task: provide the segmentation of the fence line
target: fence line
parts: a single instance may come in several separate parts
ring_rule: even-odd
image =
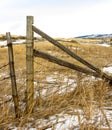
[[[85,73],[90,75],[94,75],[95,77],[99,77],[108,81],[111,83],[112,83],[112,77],[103,72],[98,68],[88,62],[76,54],[71,51],[71,50],[67,48],[63,45],[39,29],[34,26],[33,25],[33,16],[27,16],[27,34],[26,53],[26,64],[27,84],[26,82],[27,86],[27,104],[26,108],[28,113],[31,112],[32,107],[34,100],[34,70],[33,66],[34,67],[32,62],[34,61],[33,58],[33,56],[36,56],[41,57],[55,63],[60,65],[63,66],[69,67],[69,68],[77,70],[77,71]],[[57,58],[47,54],[33,49],[33,34],[34,32],[38,34],[43,38],[44,38],[54,45],[55,46],[61,49],[61,50],[65,52],[73,58],[89,68],[91,71],[86,69],[79,66],[77,66],[68,62],[58,59]]]
[[[103,73],[99,68],[97,68],[83,59],[77,55],[75,54],[63,45],[46,34],[34,26],[33,25],[33,16],[27,16],[27,28],[26,33],[27,31],[26,38],[26,113],[29,113],[33,111],[34,99],[34,56],[41,57],[55,63],[60,65],[63,66],[73,69],[86,74],[95,76],[96,77],[100,77],[109,81],[112,82],[112,77],[107,75],[108,74]],[[34,49],[34,41],[33,34],[34,32],[37,33],[44,38],[49,41],[54,45],[62,50],[75,59],[83,64],[89,68],[90,69],[85,69],[85,68],[78,66],[66,61],[59,59],[55,57]],[[11,78],[12,86],[12,96],[14,103],[16,117],[20,117],[19,108],[19,102],[17,90],[16,79],[14,65],[14,61],[12,44],[11,39],[10,33],[7,33],[7,38],[9,57],[9,63],[2,66],[0,68],[1,69],[9,65],[10,67],[10,77],[6,77],[0,81],[2,81],[6,79]],[[38,90],[39,92],[39,87]]]

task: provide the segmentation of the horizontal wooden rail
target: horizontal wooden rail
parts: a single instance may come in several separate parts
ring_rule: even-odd
[[[57,64],[62,66],[67,67],[74,70],[84,73],[88,75],[92,75],[96,77],[98,77],[98,74],[95,72],[84,68],[77,65],[75,65],[71,63],[60,59],[50,55],[42,52],[34,49],[33,53],[35,57],[40,57],[45,59],[49,61]]]
[[[93,70],[98,74],[96,75],[100,75],[98,76],[104,79],[109,80],[111,83],[112,81],[112,77],[107,75],[107,74],[103,72],[98,68],[88,62],[77,55],[75,54],[67,48],[60,43],[49,36],[45,33],[39,29],[32,25],[32,27],[33,31],[41,36],[50,42],[54,45],[61,49],[62,50],[75,59],[88,67]]]

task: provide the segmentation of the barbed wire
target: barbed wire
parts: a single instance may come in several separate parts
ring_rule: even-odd
[[[9,65],[9,63],[6,64],[0,67],[0,69],[1,69]]]
[[[53,66],[51,67],[50,65],[46,65],[38,61],[38,62],[34,60],[34,64],[35,62],[38,66],[39,65],[43,66],[47,68],[47,70],[42,70],[44,69],[40,70],[42,69],[39,70],[39,69],[35,71],[34,72],[34,73],[45,72],[52,72],[57,71],[57,66]],[[62,66],[61,71],[66,69],[64,68],[66,67],[63,67]],[[58,70],[60,70],[59,67]],[[55,65],[54,62],[53,64]],[[50,69],[50,70],[49,71],[49,69]]]
[[[10,76],[6,77],[2,78],[4,79],[0,79],[0,81],[2,81],[10,78]]]
[[[12,96],[11,98],[1,103],[0,102],[0,106],[11,101],[12,101]]]

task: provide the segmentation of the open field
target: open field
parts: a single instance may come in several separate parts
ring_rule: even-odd
[[[20,103],[21,119],[15,119],[14,114],[13,102],[12,99],[10,78],[4,80],[5,77],[9,77],[10,72],[9,71],[9,65],[0,70],[0,129],[19,130],[29,129],[36,130],[59,130],[57,129],[64,130],[110,130],[112,127],[112,87],[106,82],[92,76],[86,75],[78,72],[55,64],[40,58],[34,58],[34,74],[35,72],[34,78],[35,98],[34,111],[32,115],[25,115],[24,110],[25,112],[25,92],[26,88],[25,86],[26,74],[25,76],[26,70],[26,51],[25,44],[19,45],[13,45],[14,52],[15,66],[17,84]],[[61,40],[59,41],[72,51],[92,64],[101,69],[108,66],[112,66],[112,47],[101,46],[94,44],[80,44],[86,42],[82,40],[84,39],[79,40],[80,39],[71,41],[63,41]],[[74,64],[82,66],[86,68],[86,67],[50,43],[46,41],[41,41],[39,42],[35,42],[34,47],[35,49],[40,50],[49,54],[70,62]],[[7,48],[0,48],[0,67],[8,63],[8,53]],[[100,42],[96,40],[95,42]]]

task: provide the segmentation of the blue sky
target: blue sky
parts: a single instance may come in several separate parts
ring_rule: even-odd
[[[106,33],[112,33],[112,0],[0,0],[0,34],[3,34],[7,32],[11,32],[11,34],[24,35],[26,34],[26,16],[30,15],[34,16],[34,25],[50,35],[50,36],[55,37],[73,37],[81,35],[91,34]]]

